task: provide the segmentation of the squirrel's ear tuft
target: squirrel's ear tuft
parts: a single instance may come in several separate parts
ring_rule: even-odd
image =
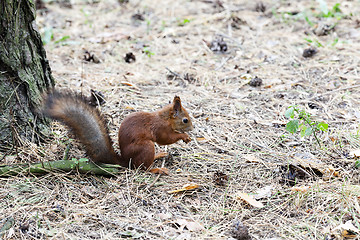
[[[174,112],[173,117],[177,117],[179,113],[181,110],[181,100],[179,96],[175,96],[173,102],[173,108]]]
[[[181,100],[179,96],[175,96],[173,100],[173,104],[175,105],[175,103],[179,103],[181,106]]]

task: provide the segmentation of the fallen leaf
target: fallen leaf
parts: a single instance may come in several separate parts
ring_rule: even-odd
[[[253,163],[257,163],[262,162],[262,160],[253,154],[247,154],[242,156],[244,157],[242,158],[245,158],[247,162]]]
[[[249,80],[253,78],[252,75],[248,74],[244,74],[239,77],[242,79]]]
[[[172,214],[170,213],[159,213],[158,216],[161,220],[166,220],[171,218],[172,216]]]
[[[128,82],[121,82],[122,85],[131,86],[132,86],[134,85]]]
[[[344,237],[344,239],[355,238],[357,237],[357,234],[354,234],[352,231],[344,230],[341,232],[342,237]]]
[[[275,188],[271,185],[267,185],[269,186],[266,186],[258,190],[257,190],[256,194],[253,195],[253,196],[256,200],[270,197],[272,193],[272,190]]]
[[[308,191],[310,188],[309,186],[302,186],[298,187],[293,187],[292,186],[291,191],[296,192],[300,192],[304,193]]]
[[[193,221],[189,221],[185,219],[177,219],[176,222],[180,227],[181,232],[184,228],[185,227],[190,231],[194,232],[196,231],[200,231],[205,229],[200,223]]]
[[[153,168],[155,169],[151,169],[150,172],[156,174],[169,175],[170,173],[169,169],[165,168]]]
[[[204,227],[197,222],[188,222],[186,225],[186,226],[188,230],[193,232],[198,231],[204,230]]]
[[[202,137],[199,137],[195,139],[198,141],[202,141],[206,140],[206,139]]]
[[[246,193],[240,192],[239,192],[236,194],[236,198],[239,199],[240,199],[246,202],[250,205],[255,207],[260,208],[264,207],[264,205],[260,202],[254,199],[253,196],[250,195]]]
[[[11,163],[15,163],[17,160],[18,156],[16,155],[7,155],[6,157],[5,155],[5,160],[9,165]],[[60,131],[59,134],[60,136]]]
[[[185,185],[180,189],[168,191],[168,193],[172,194],[173,193],[177,193],[185,191],[192,190],[200,187],[199,186],[198,184],[191,183],[193,184],[187,184]]]
[[[192,233],[188,231],[187,232],[183,232],[178,236],[175,238],[180,240],[191,239],[192,237]]]
[[[321,177],[325,180],[327,180],[333,177],[340,177],[340,172],[336,171],[334,167],[325,163],[320,160],[310,157],[300,157],[294,156],[294,157],[291,162],[291,164],[295,165],[300,166],[304,169],[309,170],[315,173],[319,171],[322,175]]]
[[[341,236],[345,238],[356,238],[359,233],[360,233],[359,229],[355,227],[352,223],[352,220],[348,220],[345,224],[342,224],[335,228],[330,232],[333,232],[339,230],[341,231]]]
[[[360,149],[356,149],[358,150],[354,150],[349,153],[350,157],[356,158],[360,157]]]

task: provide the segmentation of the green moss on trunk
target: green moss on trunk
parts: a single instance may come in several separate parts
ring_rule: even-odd
[[[0,2],[0,116],[0,140],[1,146],[0,150],[4,150],[23,143],[25,141],[39,142],[47,131],[48,121],[36,113],[41,102],[41,96],[42,92],[49,88],[54,86],[54,80],[51,75],[51,72],[42,43],[40,35],[36,29],[35,16],[35,8],[34,1],[28,0],[8,0]]]

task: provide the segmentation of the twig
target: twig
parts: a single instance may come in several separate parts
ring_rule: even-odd
[[[336,92],[349,89],[358,88],[360,87],[360,83],[359,85],[350,86],[337,89],[323,93],[317,96],[315,96],[309,99],[310,100],[312,100],[320,96],[322,96],[334,93],[335,92]]]
[[[144,189],[147,190],[152,187],[159,178],[160,178],[161,174],[158,174],[151,184],[150,184]]]
[[[145,190],[147,190],[153,186],[160,177],[162,174],[159,173],[155,179],[154,178],[153,182],[146,187]],[[161,167],[162,169],[164,167],[165,159],[164,157]]]
[[[165,67],[166,69],[167,70],[172,74],[181,79],[184,80],[183,77],[181,77],[178,73],[174,72],[167,67]]]
[[[65,152],[64,150],[64,155],[63,160],[68,160],[70,147],[71,147],[71,142],[69,142],[69,143],[66,147]]]
[[[230,56],[228,57],[223,61],[221,63],[216,69],[215,67],[215,71],[217,71],[225,65],[228,61],[229,60],[234,57]]]

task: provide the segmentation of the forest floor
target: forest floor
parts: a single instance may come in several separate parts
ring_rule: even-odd
[[[10,218],[15,224],[1,237],[31,239],[114,239],[126,237],[140,239],[329,239],[360,238],[360,173],[358,156],[360,147],[359,119],[360,115],[360,4],[358,0],[338,1],[290,1],[231,1],[213,0],[175,1],[84,1],[76,0],[69,4],[50,2],[37,12],[37,21],[58,89],[69,89],[89,96],[91,88],[104,94],[107,102],[100,108],[109,121],[111,137],[116,142],[118,128],[123,118],[133,111],[154,111],[168,103],[177,95],[181,97],[184,106],[191,114],[195,128],[190,134],[193,140],[187,144],[181,142],[156,149],[170,152],[169,158],[156,161],[156,167],[165,164],[171,175],[159,177],[144,171],[126,170],[114,177],[103,177],[80,174],[50,173],[44,176],[22,176],[0,179],[1,186],[0,229]],[[18,156],[6,156],[5,163],[48,161],[62,159],[67,146],[71,146],[69,153],[70,159],[87,157],[81,147],[60,123],[53,123],[53,138],[42,146],[21,149]],[[308,116],[311,129],[296,111],[292,119],[286,118],[284,114],[291,105]],[[311,136],[301,136],[300,130],[293,135],[286,130],[286,126],[296,128],[296,122],[289,120],[298,120],[304,133]],[[127,53],[132,53],[136,60],[128,64],[124,58]],[[168,193],[190,185],[191,190]]]

